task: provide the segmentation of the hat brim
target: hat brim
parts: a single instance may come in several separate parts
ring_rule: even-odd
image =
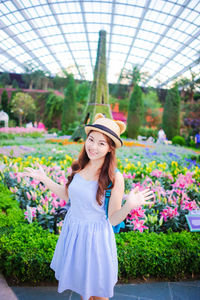
[[[112,139],[116,146],[116,148],[120,148],[123,144],[122,140],[116,135],[113,131],[106,127],[101,125],[97,125],[98,124],[94,125],[86,125],[85,127],[85,131],[88,136],[89,132],[93,130],[93,131],[97,131],[106,135],[110,138]]]

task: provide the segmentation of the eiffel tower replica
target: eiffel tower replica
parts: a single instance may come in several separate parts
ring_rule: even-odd
[[[74,132],[71,138],[72,140],[77,141],[82,138],[85,139],[86,135],[84,130],[84,126],[89,123],[92,123],[95,115],[98,113],[103,113],[107,118],[112,118],[112,115],[109,103],[109,96],[107,78],[106,50],[106,31],[102,30],[99,33],[99,38],[98,45],[96,62],[94,72],[94,78],[91,87],[90,96],[84,113],[84,117],[80,125]]]

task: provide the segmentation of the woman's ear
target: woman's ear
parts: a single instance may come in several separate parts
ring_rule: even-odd
[[[101,113],[97,113],[94,118],[94,122],[95,121],[100,118],[105,118],[103,114]]]
[[[119,127],[120,129],[120,134],[121,134],[126,130],[126,126],[124,122],[120,121],[115,121]]]

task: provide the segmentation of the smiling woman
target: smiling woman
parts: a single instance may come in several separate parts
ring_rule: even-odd
[[[116,169],[117,163],[115,150],[123,144],[119,136],[125,129],[125,124],[119,121],[114,121],[105,117],[101,114],[96,114],[95,121],[92,125],[86,125],[85,130],[87,135],[87,139],[77,160],[72,163],[72,173],[68,176],[68,180],[66,186],[57,184],[47,177],[41,165],[38,171],[28,167],[24,175],[30,176],[43,182],[54,194],[67,201],[70,199],[70,207],[64,221],[51,264],[51,268],[55,271],[55,277],[59,281],[58,290],[60,293],[67,289],[74,291],[80,294],[82,300],[105,300],[113,296],[113,290],[118,278],[118,266],[116,245],[114,232],[112,226],[115,226],[123,221],[132,209],[144,204],[151,205],[154,203],[147,201],[153,197],[153,193],[147,189],[139,192],[137,188],[129,193],[126,199],[126,203],[121,207],[122,199],[124,192],[124,182],[123,175]],[[105,194],[110,184],[112,189],[109,201],[108,211],[105,202]]]

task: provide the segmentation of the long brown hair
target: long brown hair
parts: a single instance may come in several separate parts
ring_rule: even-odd
[[[107,153],[105,157],[104,162],[101,168],[98,180],[98,187],[96,197],[97,202],[100,206],[102,203],[102,197],[104,196],[104,192],[108,187],[111,182],[113,188],[115,181],[115,170],[117,166],[116,153],[116,148],[114,142],[109,137],[105,135],[108,144],[110,148],[110,152]],[[74,162],[73,162],[71,167],[72,171],[71,175],[68,176],[66,186],[68,188],[73,179],[74,175],[84,169],[85,167],[88,163],[90,159],[89,159],[85,149],[85,143],[79,155],[78,159]],[[93,131],[90,131],[87,137],[88,139],[89,134]]]

